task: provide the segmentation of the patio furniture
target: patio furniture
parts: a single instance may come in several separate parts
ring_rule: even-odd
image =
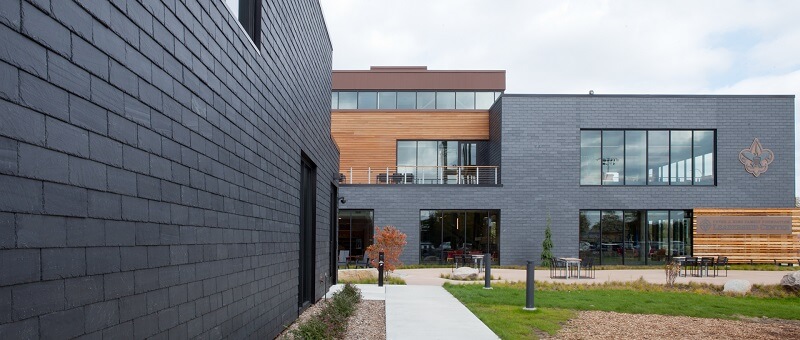
[[[339,268],[344,265],[346,269],[349,269],[349,263],[348,259],[349,255],[349,250],[340,250],[339,252],[337,264],[337,268]]]
[[[552,260],[551,258],[550,273],[550,278],[566,278],[566,264],[565,262],[558,259],[553,258]]]
[[[709,276],[709,268],[713,267],[714,265],[714,258],[712,257],[701,257],[698,265],[699,275],[701,278],[705,272],[705,276]]]
[[[588,258],[584,258],[582,259],[582,263],[583,271],[587,274],[583,277],[594,279],[595,275],[594,258],[590,257]]]
[[[365,255],[361,257],[361,260],[356,260],[358,261],[354,262],[354,268],[369,268],[370,264],[369,263],[369,258]]]
[[[698,258],[694,257],[686,257],[682,263],[684,271],[684,277],[688,277],[690,274],[694,276],[694,271],[696,268],[698,264]]]
[[[577,258],[560,258],[560,260],[564,262],[566,266],[566,278],[568,279],[572,277],[570,276],[575,276],[580,279],[581,266],[580,268],[581,263],[581,259]],[[577,271],[576,275],[571,275],[572,273],[571,267],[576,267]]]
[[[728,269],[728,258],[726,257],[718,257],[718,258],[714,265],[714,276],[718,276],[718,271],[721,267],[725,269],[726,278],[728,275],[727,273]]]

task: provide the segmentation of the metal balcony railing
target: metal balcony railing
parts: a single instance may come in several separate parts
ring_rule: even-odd
[[[398,167],[370,167],[362,168],[356,167],[344,168],[340,170],[340,183],[345,184],[441,184],[494,185],[498,184],[498,166],[400,166]]]

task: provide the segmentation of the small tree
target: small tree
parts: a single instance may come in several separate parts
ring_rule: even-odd
[[[548,214],[546,222],[545,236],[542,245],[542,251],[541,255],[542,265],[549,267],[551,263],[553,256],[552,252],[553,244],[552,240],[551,223],[551,219],[549,214]]]
[[[388,271],[394,271],[401,263],[399,258],[406,244],[406,235],[393,226],[386,226],[382,229],[375,226],[374,243],[366,248],[366,253],[370,260],[370,264],[374,267],[378,268],[378,262],[379,252],[384,252],[384,268]]]

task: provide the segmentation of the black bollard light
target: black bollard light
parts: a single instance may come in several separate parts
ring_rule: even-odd
[[[384,283],[384,252],[379,252],[378,273],[378,285],[379,287],[383,287]]]
[[[522,309],[529,311],[533,311],[537,309],[534,306],[534,292],[535,288],[534,281],[535,276],[534,265],[534,261],[527,261],[527,268],[526,291],[526,306]]]
[[[485,253],[487,254],[484,254],[484,260],[485,268],[484,272],[485,276],[485,284],[484,289],[492,289],[491,284],[491,260],[490,262],[491,257],[489,253]]]

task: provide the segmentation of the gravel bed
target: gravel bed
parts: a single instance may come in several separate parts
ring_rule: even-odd
[[[279,335],[276,339],[294,339],[291,335],[291,331],[297,329],[301,323],[311,318],[320,312],[326,304],[326,300],[323,299],[310,306],[304,311],[299,316],[296,320]]]
[[[354,315],[350,317],[345,338],[347,340],[378,339],[386,339],[385,305],[385,301],[362,300],[357,306],[357,309]]]
[[[688,317],[682,316],[646,315],[596,311],[580,311],[575,318],[568,321],[564,326],[552,339],[626,338],[646,339],[650,338],[701,339],[789,339],[796,338],[800,331],[800,322],[783,320],[751,318],[746,321]]]

